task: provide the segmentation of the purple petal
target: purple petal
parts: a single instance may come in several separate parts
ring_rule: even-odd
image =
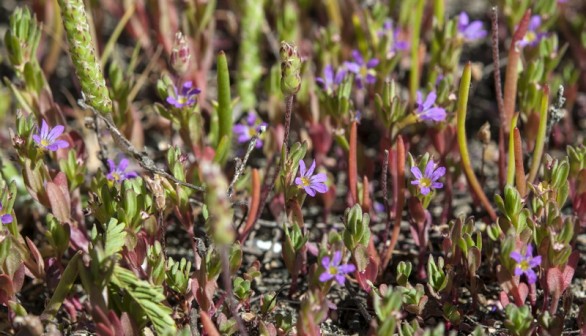
[[[521,263],[524,258],[523,257],[519,252],[515,251],[513,251],[512,253],[511,251],[510,257],[518,263]]]
[[[336,278],[336,280],[341,286],[344,285],[345,279],[346,278],[342,275],[339,274],[335,276]]]
[[[356,63],[356,64],[360,65],[360,66],[364,64],[364,60],[362,56],[359,51],[355,49],[355,50],[352,51],[352,56],[354,59]]]
[[[125,158],[124,158],[122,159],[121,159],[118,165],[118,169],[121,171],[125,171],[128,166],[129,160]]]
[[[317,76],[316,81],[322,88],[322,89],[327,90],[328,88],[328,87],[325,82],[323,78],[319,77],[318,78]]]
[[[341,251],[335,251],[334,254],[332,262],[332,264],[336,266],[340,265],[341,259],[342,259],[342,255]]]
[[[446,169],[445,167],[438,167],[432,174],[430,178],[432,181],[436,181],[440,178],[445,175]]]
[[[310,196],[313,197],[317,194],[316,193],[311,186],[308,186],[304,187],[305,192]]]
[[[431,187],[435,189],[438,189],[443,188],[443,183],[439,182],[435,182],[431,184]]]
[[[425,121],[428,121],[441,122],[445,120],[447,114],[445,110],[445,109],[438,107],[434,107],[430,109],[429,109],[420,115],[420,118]]]
[[[320,283],[321,282],[325,282],[330,280],[335,277],[333,276],[335,275],[330,274],[327,270],[321,274],[319,278]]]
[[[316,192],[321,193],[326,193],[328,190],[328,186],[322,183],[317,183],[319,184],[312,184],[311,186]]]
[[[349,71],[355,74],[359,74],[360,72],[360,65],[354,62],[346,62],[345,65],[348,71]]]
[[[458,19],[458,25],[459,29],[461,27],[467,26],[469,22],[469,18],[467,13],[465,12],[461,12]]]
[[[255,124],[256,120],[257,119],[255,114],[253,113],[248,113],[246,120],[246,121],[249,126],[253,126]]]
[[[324,78],[327,85],[328,86],[330,86],[334,78],[334,70],[332,66],[330,65],[326,65],[323,72],[324,74]]]
[[[112,172],[114,172],[116,169],[116,165],[114,161],[110,159],[108,159],[107,162],[109,167],[109,171]]]
[[[423,104],[424,108],[422,109],[426,110],[430,109],[434,104],[436,100],[437,96],[435,92],[436,91],[431,91],[426,98],[425,102]]]
[[[523,274],[525,272],[520,268],[522,267],[517,266],[515,269],[514,274],[517,276],[519,276]]]
[[[421,193],[422,195],[426,195],[430,193],[431,189],[428,187],[422,187],[421,189]]]
[[[343,80],[346,74],[346,70],[344,69],[339,69],[334,79],[334,84],[340,84]]]
[[[528,259],[532,257],[533,255],[533,246],[530,244],[528,244],[526,249],[525,258]]]
[[[415,185],[419,185],[420,184],[420,180],[414,180],[410,182],[412,183],[410,184]]]
[[[418,166],[415,166],[411,168],[411,172],[418,180],[422,178],[422,173]]]
[[[466,39],[470,40],[474,40],[483,38],[487,35],[487,31],[483,29],[483,23],[480,21],[474,21],[464,30],[463,34]]]
[[[352,264],[347,264],[343,265],[340,265],[338,268],[338,272],[344,274],[346,274],[354,272],[356,269],[356,267]]]
[[[372,84],[376,83],[376,76],[372,74],[368,73],[366,76],[365,81],[368,84]]]
[[[299,177],[295,178],[295,181],[294,181],[297,186],[303,186],[303,182],[301,178]]]
[[[138,174],[135,172],[128,172],[124,174],[124,178],[126,179],[130,179],[138,177]]]
[[[409,47],[409,43],[406,41],[401,41],[397,40],[396,42],[395,40],[393,47],[395,51],[400,51],[407,50]]]
[[[531,17],[529,25],[528,30],[533,31],[535,31],[540,27],[541,23],[541,18],[539,15],[535,15]]]
[[[306,175],[306,166],[303,160],[300,160],[299,163],[299,167],[300,175],[303,177],[307,176]]]
[[[534,284],[536,282],[537,278],[537,276],[535,272],[531,269],[530,269],[525,272],[525,273],[527,277],[529,285],[530,284]]]
[[[47,138],[49,141],[53,141],[62,134],[64,130],[64,126],[60,125],[57,125],[51,130],[47,136]]]
[[[433,160],[431,158],[427,163],[424,174],[424,176],[431,179],[431,177],[434,171],[435,164]]]
[[[45,120],[42,120],[42,124],[41,128],[40,133],[41,138],[46,139],[49,132],[49,127]]]
[[[313,160],[311,165],[308,171],[307,172],[306,176],[312,176],[316,166],[316,164],[315,160]]]
[[[40,136],[36,134],[33,134],[32,137],[35,142],[39,145],[41,145],[41,142],[42,140]]]
[[[422,93],[419,91],[417,91],[416,96],[416,103],[418,106],[418,108],[421,112],[423,109],[423,102]]]
[[[166,99],[167,103],[176,107],[180,107],[181,104],[179,104],[175,97],[171,96],[168,96]]]
[[[61,140],[55,140],[51,146],[55,146],[56,148],[55,150],[63,148],[67,148],[69,147],[69,143],[67,141]]]
[[[370,69],[375,67],[379,64],[379,60],[376,58],[372,58],[374,59],[371,59],[367,62],[366,67]]]
[[[310,178],[310,182],[313,184],[314,183],[322,183],[327,181],[327,175],[324,173],[319,173]]]
[[[12,222],[13,220],[13,219],[12,215],[8,214],[5,214],[0,217],[1,224],[8,224]]]
[[[321,263],[324,268],[326,268],[326,271],[330,266],[330,257],[328,256],[324,256],[322,259]]]
[[[542,261],[542,257],[541,256],[537,256],[533,258],[532,258],[530,262],[529,263],[530,267],[536,267],[540,265]]]

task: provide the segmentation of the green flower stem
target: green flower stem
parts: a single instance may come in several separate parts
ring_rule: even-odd
[[[241,42],[238,59],[239,64],[238,81],[236,84],[239,97],[240,97],[243,110],[247,111],[254,108],[257,104],[255,90],[262,75],[263,69],[260,58],[261,53],[260,48],[261,48],[260,39],[262,36],[262,27],[264,20],[264,11],[263,7],[264,1],[260,0],[245,0],[241,2],[242,4],[242,23]]]
[[[514,143],[514,139],[513,132],[509,132],[509,145],[508,158],[507,175],[506,184],[511,186],[514,184],[515,174],[515,160]],[[511,122],[510,129],[514,129],[516,126],[518,118],[518,113],[513,118]]]
[[[466,176],[472,190],[476,195],[490,216],[491,220],[496,221],[497,218],[496,213],[476,177],[472,168],[469,154],[467,146],[467,141],[465,125],[467,110],[467,106],[471,76],[471,64],[467,63],[463,71],[459,91],[459,95],[457,107],[457,136],[461,157],[462,168]]]
[[[419,49],[422,20],[425,4],[426,0],[419,0],[417,4],[413,18],[413,22],[411,26],[413,28],[412,32],[411,51],[411,67],[409,83],[410,95],[410,103],[412,106],[415,101],[416,97],[416,93],[419,87]]]
[[[102,71],[93,42],[90,32],[90,27],[84,5],[82,0],[58,0],[61,11],[64,26],[69,46],[69,51],[87,103],[89,105],[104,115],[112,113],[112,104]]]
[[[435,16],[437,26],[441,28],[442,30],[444,25],[445,7],[445,0],[434,0],[434,18]]]
[[[527,181],[529,183],[533,183],[537,175],[540,165],[546,141],[546,137],[548,110],[549,88],[546,84],[543,91],[541,100],[540,113],[540,119],[537,136],[535,144],[533,153],[533,157]]]

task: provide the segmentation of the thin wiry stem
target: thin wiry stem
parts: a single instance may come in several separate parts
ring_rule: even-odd
[[[541,160],[545,146],[545,140],[547,128],[548,108],[549,92],[549,88],[546,84],[543,90],[540,109],[540,119],[537,136],[535,143],[533,154],[533,157],[527,180],[528,183],[533,183],[538,173],[541,162]]]

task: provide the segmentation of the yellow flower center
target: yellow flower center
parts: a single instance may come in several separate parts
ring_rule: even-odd
[[[329,273],[333,275],[337,275],[338,271],[336,267],[334,266],[330,266],[328,270]]]
[[[301,177],[302,185],[299,187],[305,187],[310,186],[311,182],[310,184],[310,179],[306,177]]]
[[[526,260],[524,260],[520,262],[519,267],[524,271],[526,271],[530,269],[530,266],[528,261]]]
[[[120,174],[116,172],[114,172],[111,174],[113,178],[115,181],[119,181],[121,178]]]
[[[256,131],[254,127],[249,127],[248,132],[249,136],[252,137],[256,135]]]
[[[180,96],[177,98],[177,102],[180,104],[186,104],[187,101],[187,97],[183,96]]]
[[[49,141],[46,139],[42,139],[40,143],[43,147],[45,147],[49,145]]]
[[[535,41],[537,38],[537,34],[535,32],[531,31],[530,31],[526,33],[525,40],[530,43]]]
[[[431,179],[430,179],[426,177],[422,177],[419,182],[420,183],[420,187],[422,188],[426,187],[430,187],[432,183]]]

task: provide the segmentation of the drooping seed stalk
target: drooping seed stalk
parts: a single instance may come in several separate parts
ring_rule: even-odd
[[[357,129],[357,122],[358,121],[354,120],[351,125],[350,132],[350,140],[349,142],[350,148],[348,156],[348,180],[350,193],[354,204],[358,202],[357,185]]]
[[[95,47],[90,32],[90,27],[84,5],[82,0],[58,0],[61,11],[64,26],[69,46],[70,55],[85,98],[86,102],[100,113],[104,115],[112,113],[112,104],[102,71]]]
[[[495,90],[499,115],[499,123],[502,127],[499,127],[499,136],[498,149],[499,153],[498,166],[499,185],[500,189],[504,189],[505,177],[505,143],[504,145],[505,138],[504,134],[505,112],[501,81],[500,63],[499,42],[498,12],[498,8],[492,6],[491,25],[492,36],[491,34],[492,55],[494,73]]]
[[[463,71],[462,77],[460,82],[459,93],[457,108],[457,136],[461,157],[461,161],[462,169],[466,175],[470,187],[476,195],[489,215],[492,221],[496,221],[496,213],[487,197],[474,172],[472,167],[467,145],[467,141],[465,125],[467,110],[467,106],[471,76],[471,64],[467,63]]]
[[[381,264],[381,270],[385,269],[392,258],[392,254],[398,240],[400,232],[400,227],[402,219],[402,213],[405,202],[405,162],[406,158],[405,147],[402,137],[398,136],[396,144],[396,156],[394,162],[396,171],[393,177],[393,195],[394,199],[393,206],[393,212],[395,217],[393,227],[390,243],[386,251]],[[384,239],[386,242],[387,236],[385,235]],[[389,224],[390,222],[390,215],[389,217]]]
[[[527,180],[528,183],[533,183],[538,173],[546,141],[547,122],[548,114],[549,87],[545,84],[542,94],[540,109],[540,118],[537,136],[535,143],[532,161],[529,173]]]

